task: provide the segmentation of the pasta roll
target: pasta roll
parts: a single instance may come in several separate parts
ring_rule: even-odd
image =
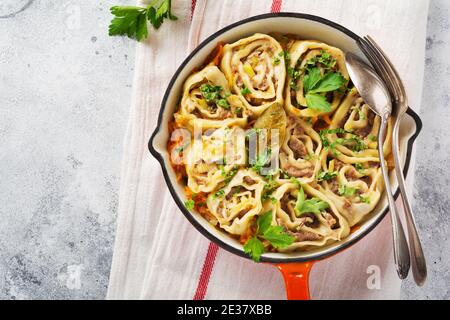
[[[338,106],[344,94],[340,87],[335,88],[323,86],[321,90],[315,87],[320,84],[320,80],[331,74],[338,78],[342,76],[342,86],[349,78],[345,65],[344,53],[339,49],[317,41],[295,41],[289,50],[290,61],[289,61],[286,91],[286,108],[289,113],[299,116],[306,117],[316,117],[325,114],[332,113]],[[323,107],[324,100],[328,107]]]
[[[361,163],[369,161],[379,162],[377,146],[377,139],[380,126],[380,117],[374,114],[360,96],[355,88],[353,88],[339,106],[334,115],[330,127],[331,130],[338,128],[344,129],[347,133],[342,135],[341,138],[346,138],[352,140],[359,139],[360,145],[357,149],[341,144],[336,146],[337,151],[341,152],[343,156],[337,157],[346,162],[354,163],[357,162]],[[386,137],[384,141],[383,150],[385,157],[391,153],[392,133],[392,121],[389,119]],[[337,136],[335,135],[333,140],[334,142]]]
[[[207,193],[211,192],[228,180],[235,174],[237,166],[243,165],[246,161],[245,142],[245,131],[238,127],[231,128],[225,127],[213,131],[209,134],[203,134],[198,144],[194,142],[187,152],[186,171],[188,179],[187,183],[189,188],[195,193],[203,192]]]
[[[320,137],[310,124],[297,117],[291,116],[288,120],[288,126],[286,132],[286,138],[282,146],[281,151],[279,156],[280,160],[281,168],[284,171],[290,176],[298,178],[303,183],[312,182],[314,179],[317,172],[320,168],[319,156],[322,149],[322,145]]]
[[[209,210],[217,219],[221,228],[231,234],[238,235],[244,234],[248,229],[253,218],[261,213],[262,207],[261,197],[265,182],[259,175],[252,170],[240,169],[228,185],[214,193],[210,194],[207,199],[207,206]]]
[[[258,116],[274,103],[278,103],[283,104],[283,92],[286,72],[282,46],[277,41],[270,36],[262,34],[256,34],[250,37],[242,39],[234,43],[225,45],[223,57],[221,61],[221,67],[228,81],[230,87],[232,87],[245,106],[254,116]]]
[[[335,205],[339,212],[343,214],[351,227],[359,222],[369,213],[373,210],[378,203],[384,188],[381,170],[378,166],[362,165],[356,167],[350,164],[344,163],[336,159],[327,160],[326,155],[322,158],[322,169],[325,174],[319,175],[323,179],[319,183],[319,190],[325,194]]]
[[[186,81],[184,85],[183,95],[180,109],[174,116],[177,123],[181,126],[186,126],[193,131],[194,123],[204,129],[215,128],[219,128],[223,126],[232,126],[234,125],[245,126],[247,122],[248,112],[245,106],[241,101],[238,96],[231,94],[227,81],[224,75],[217,66],[209,65],[202,70],[190,76]]]
[[[288,182],[281,185],[273,194],[274,201],[267,203],[264,211],[271,210],[274,212],[272,224],[283,226],[295,239],[294,243],[288,247],[280,251],[284,252],[304,248],[322,246],[339,240],[347,236],[350,232],[348,223],[335,206],[324,194],[306,184],[301,184]]]

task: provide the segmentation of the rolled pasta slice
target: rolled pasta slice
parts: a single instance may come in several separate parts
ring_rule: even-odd
[[[273,194],[274,201],[267,202],[263,212],[270,210],[275,213],[273,217],[272,225],[279,225],[284,227],[288,233],[294,236],[295,240],[293,244],[278,251],[285,252],[306,249],[313,247],[323,246],[339,240],[347,236],[350,232],[348,223],[335,206],[325,195],[307,184],[300,184],[292,182],[288,182],[282,184]]]
[[[308,40],[309,41],[295,41],[289,50],[290,60],[289,64],[286,91],[286,108],[289,113],[299,116],[306,117],[316,117],[325,114],[332,113],[338,106],[344,94],[340,88],[336,88],[331,91],[323,91],[315,93],[311,98],[307,93],[319,83],[320,77],[333,73],[338,73],[348,82],[349,76],[345,66],[345,60],[343,52],[339,49],[320,42]],[[329,111],[316,107],[317,99],[325,100],[329,105]],[[319,72],[319,77],[312,77],[312,69]]]
[[[291,115],[288,120],[288,126],[286,132],[286,138],[282,146],[279,157],[280,159],[281,169],[290,176],[298,178],[303,183],[313,182],[320,167],[319,156],[322,149],[322,145],[320,137],[310,124],[299,118]]]
[[[215,128],[219,128],[223,126],[232,126],[234,125],[245,126],[247,122],[248,112],[245,106],[241,101],[238,96],[231,94],[226,78],[219,68],[213,65],[209,65],[200,71],[190,76],[185,82],[182,100],[180,109],[174,116],[177,123],[181,126],[186,126],[192,130],[195,124],[203,129]]]
[[[346,97],[339,106],[332,118],[330,129],[342,128],[349,133],[342,134],[339,138],[349,139],[350,147],[343,144],[336,145],[336,150],[343,154],[339,158],[345,162],[353,163],[357,162],[361,163],[370,161],[379,162],[377,146],[377,139],[380,126],[380,117],[375,114],[363,100],[355,88],[352,88]],[[385,157],[391,153],[392,135],[392,121],[389,119],[386,137],[384,141],[383,150]],[[338,136],[334,135],[333,142]],[[355,142],[360,144],[355,145]]]
[[[187,152],[187,160],[185,165],[187,176],[187,185],[194,193],[198,193],[202,192],[207,193],[211,192],[221,186],[237,172],[237,167],[246,164],[245,139],[245,132],[239,127],[228,128],[228,126],[205,133],[201,136],[201,140],[196,143],[194,142]]]
[[[327,173],[326,175],[319,175],[319,177],[326,177],[319,181],[319,190],[325,194],[347,220],[351,227],[358,223],[375,208],[379,201],[384,188],[383,183],[381,170],[378,166],[360,165],[356,164],[356,167],[350,164],[343,163],[335,158],[330,160],[325,157],[322,158],[322,172]]]
[[[217,219],[221,228],[233,235],[243,235],[248,229],[254,217],[262,213],[262,206],[261,197],[265,182],[259,175],[252,170],[240,169],[231,181],[222,189],[210,194],[207,199],[207,206],[209,210]]]
[[[225,45],[223,51],[223,56],[221,62],[221,67],[229,83],[241,100],[247,109],[251,111],[254,116],[258,116],[274,103],[284,104],[283,94],[286,72],[284,60],[283,50],[280,44],[272,37],[264,34],[256,34],[250,37],[242,39],[234,43]]]

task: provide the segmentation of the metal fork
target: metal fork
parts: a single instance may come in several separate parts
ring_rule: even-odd
[[[365,54],[376,70],[386,83],[393,99],[393,113],[395,120],[393,131],[393,150],[395,165],[395,171],[402,198],[407,225],[413,276],[417,285],[422,286],[426,280],[427,274],[426,262],[419,237],[417,231],[416,225],[407,194],[399,154],[399,128],[401,120],[409,107],[408,104],[406,92],[400,77],[390,60],[376,42],[369,36],[367,36],[357,41],[358,45]]]

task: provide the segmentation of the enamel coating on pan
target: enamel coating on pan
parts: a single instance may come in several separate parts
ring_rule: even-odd
[[[180,210],[196,229],[200,232],[207,238],[218,245],[222,248],[230,252],[245,258],[250,258],[244,253],[243,249],[239,249],[223,241],[199,223],[192,213],[186,209],[180,196],[173,185],[178,182],[171,180],[168,170],[171,164],[166,162],[163,156],[154,146],[154,141],[160,132],[163,125],[164,116],[167,111],[166,105],[176,82],[180,74],[201,49],[210,44],[215,42],[218,37],[227,32],[238,27],[242,27],[246,24],[260,20],[272,19],[280,17],[300,19],[312,21],[322,24],[335,29],[336,34],[343,34],[355,41],[360,39],[358,35],[340,25],[323,18],[317,16],[297,13],[283,13],[285,12],[259,15],[232,24],[216,32],[205,40],[185,59],[172,78],[165,93],[161,106],[157,126],[150,139],[148,146],[151,153],[160,163],[167,185],[171,194]],[[281,269],[282,264],[292,263],[312,262],[326,258],[339,252],[351,246],[361,239],[377,226],[387,214],[388,210],[387,205],[370,223],[366,228],[355,237],[344,239],[331,249],[324,248],[313,252],[306,256],[296,257],[291,254],[280,254],[276,257],[264,255],[260,258],[262,262],[268,262],[278,264]],[[407,113],[412,119],[415,124],[415,132],[409,137],[406,148],[404,171],[405,176],[407,175],[410,163],[413,145],[422,128],[422,122],[418,115],[410,108]],[[397,187],[395,198],[399,196],[399,191]]]

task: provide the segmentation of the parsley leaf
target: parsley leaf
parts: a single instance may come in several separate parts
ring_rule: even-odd
[[[329,204],[326,202],[319,199],[315,197],[311,198],[312,199],[305,200],[305,196],[303,188],[300,188],[300,191],[298,192],[296,204],[294,210],[297,216],[300,216],[305,213],[310,213],[319,214],[323,211],[329,208]]]
[[[269,211],[264,214],[258,217],[257,221],[258,231],[257,229],[257,234],[263,234],[271,227],[272,219],[272,211]]]
[[[260,260],[260,256],[264,253],[265,249],[263,243],[256,237],[252,237],[245,243],[244,248],[244,252],[250,256],[255,262],[259,262]]]
[[[275,248],[284,248],[290,245],[294,242],[295,239],[296,238],[285,232],[283,227],[279,226],[272,226],[272,211],[269,211],[264,214],[258,217],[257,222],[257,231],[255,235],[249,239],[247,241],[244,246],[244,252],[250,255],[250,256],[254,261],[259,262],[260,260],[260,256],[264,253],[265,249],[263,244],[259,238],[266,240]]]
[[[322,93],[329,92],[337,90],[343,86],[345,84],[346,80],[340,73],[329,73],[323,77],[320,81],[316,87],[308,92],[312,93]]]
[[[284,248],[288,246],[293,243],[294,237],[284,231],[284,228],[280,226],[270,226],[264,233],[262,237],[266,240],[269,241],[274,248]]]
[[[303,82],[304,90],[307,92],[311,91],[317,84],[321,79],[321,73],[319,68],[314,68],[309,71],[309,73],[304,77]]]
[[[171,13],[171,0],[156,0],[146,7],[126,6],[114,6],[110,8],[111,13],[114,17],[109,26],[109,35],[112,36],[120,35],[122,36],[126,35],[130,38],[140,41],[148,37],[147,19],[151,23],[154,28],[158,29],[166,18],[173,20],[177,20],[177,17]]]
[[[323,112],[330,112],[331,110],[331,106],[330,104],[324,96],[316,94],[311,93],[307,93],[305,97],[306,98],[307,106],[311,109]]]

